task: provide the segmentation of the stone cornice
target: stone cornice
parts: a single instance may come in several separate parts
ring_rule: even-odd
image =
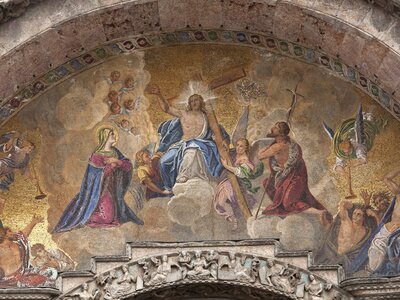
[[[21,300],[27,299],[32,300],[50,300],[60,295],[60,293],[58,290],[49,288],[23,288],[25,289],[17,288],[12,288],[8,289],[0,289],[0,300],[12,300],[16,299]]]
[[[361,278],[347,279],[342,282],[339,286],[353,295],[357,299],[400,299],[400,277],[396,277],[392,278]]]

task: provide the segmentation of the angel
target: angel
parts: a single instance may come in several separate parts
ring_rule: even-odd
[[[243,111],[242,115],[234,131],[232,141],[236,148],[231,153],[233,165],[230,165],[226,159],[221,159],[222,164],[227,171],[236,175],[239,179],[240,188],[250,210],[254,206],[257,201],[253,195],[259,190],[259,187],[254,187],[251,181],[263,174],[264,166],[261,162],[256,166],[253,161],[251,154],[255,153],[253,150],[259,145],[259,141],[253,143],[253,147],[250,147],[249,141],[243,137],[239,137],[240,135],[245,136],[247,132],[248,106],[246,106]],[[238,219],[241,215],[241,213],[236,195],[232,184],[228,178],[226,178],[221,181],[217,187],[213,203],[215,209],[218,214],[225,217],[225,219],[233,224],[233,230],[236,230],[238,226]]]
[[[164,189],[162,183],[158,168],[158,162],[162,154],[160,153],[153,154],[155,144],[151,143],[137,152],[135,155],[135,164],[133,173],[133,177],[128,190],[134,198],[138,209],[142,209],[145,201],[152,198],[163,197],[167,197],[172,195],[172,191]]]
[[[356,112],[356,117],[346,120],[334,131],[323,121],[323,126],[326,132],[333,142],[334,150],[336,157],[336,162],[334,168],[335,171],[342,175],[346,174],[345,167],[356,167],[367,163],[367,153],[372,149],[374,138],[386,126],[387,121],[381,118],[374,118],[372,112],[364,113],[361,104]]]
[[[35,145],[33,143],[22,138],[19,132],[15,131],[12,131],[5,134],[0,137],[0,151],[8,155],[0,159],[0,189],[5,191],[9,191],[9,186],[14,182],[15,176],[15,170],[20,169],[22,174],[28,174],[28,165],[30,160],[30,156],[31,152],[35,149]]]
[[[375,138],[387,124],[387,120],[380,118],[374,118],[372,112],[364,113],[361,104],[356,112],[356,117],[346,120],[334,131],[323,121],[323,127],[333,142],[334,152],[336,156],[336,162],[333,169],[342,176],[348,176],[349,192],[348,199],[355,197],[351,187],[351,168],[363,165],[367,163],[367,153],[372,149],[374,140]]]

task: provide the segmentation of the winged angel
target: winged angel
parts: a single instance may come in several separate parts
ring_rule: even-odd
[[[337,128],[335,132],[325,123],[323,123],[324,129],[332,140],[336,157],[336,163],[333,169],[340,174],[344,174],[346,165],[354,167],[367,163],[367,153],[372,149],[374,138],[386,126],[387,121],[381,118],[375,118],[372,114],[372,112],[364,113],[361,104],[356,112],[356,117],[346,120]]]
[[[380,117],[378,118],[373,116],[372,111],[364,112],[360,104],[355,117],[344,121],[334,132],[324,121],[323,124],[325,130],[333,142],[334,153],[336,157],[336,162],[333,170],[343,176],[347,175],[349,182],[350,195],[349,197],[353,195],[351,188],[351,175],[350,171],[352,167],[356,167],[367,163],[367,153],[372,149],[374,140],[377,134],[379,134],[386,125],[388,121]]]
[[[0,158],[0,189],[3,190],[8,191],[10,186],[14,181],[15,177],[15,170],[19,169],[23,174],[28,173],[30,157],[31,152],[35,149],[35,145],[31,142],[23,138],[19,132],[15,131],[12,131],[5,134],[0,137],[0,152],[6,153],[7,157]]]
[[[249,106],[245,106],[236,126],[232,138],[232,143],[235,147],[230,153],[232,164],[226,160],[222,158],[221,161],[226,170],[234,174],[239,180],[240,189],[245,199],[250,210],[251,210],[257,201],[254,196],[261,187],[254,187],[252,181],[262,175],[264,170],[264,165],[260,161],[257,165],[254,163],[256,155],[259,149],[268,145],[274,142],[274,138],[265,138],[254,141],[250,146],[250,142],[245,138],[247,134],[247,130]],[[231,182],[226,176],[217,186],[214,201],[214,207],[217,213],[233,224],[233,229],[236,230],[238,226],[238,218],[242,216],[239,206],[238,200],[235,194],[235,191]]]

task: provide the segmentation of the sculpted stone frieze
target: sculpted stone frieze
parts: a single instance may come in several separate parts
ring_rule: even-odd
[[[183,251],[145,258],[129,264],[125,264],[110,271],[97,275],[91,280],[63,295],[59,299],[69,299],[92,300],[101,299],[110,300],[121,299],[128,296],[138,296],[168,286],[173,286],[203,283],[213,284],[218,283],[224,283],[263,289],[293,299],[351,299],[346,294],[336,287],[322,279],[317,277],[309,272],[271,258],[258,257],[253,255],[229,251],[203,250],[196,249],[189,251]]]

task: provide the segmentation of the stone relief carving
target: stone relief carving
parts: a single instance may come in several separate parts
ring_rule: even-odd
[[[93,289],[90,293],[89,291],[89,287],[88,283],[84,283],[82,287],[82,292],[80,293],[73,294],[68,297],[69,298],[65,297],[65,299],[74,299],[78,298],[80,300],[96,300],[100,299],[101,293],[98,288]]]
[[[159,284],[163,283],[172,282],[182,279],[182,273],[180,265],[174,261],[170,261],[167,255],[163,255],[160,262],[158,258],[151,259],[156,267],[155,271],[150,272],[148,277],[145,277],[145,285],[148,286]]]
[[[282,263],[270,258],[263,258],[241,253],[196,250],[194,251],[183,251],[171,254],[146,258],[132,264],[125,264],[118,268],[95,277],[93,281],[94,285],[86,283],[77,289],[79,293],[75,292],[65,295],[63,299],[78,297],[83,300],[103,299],[108,300],[117,300],[127,295],[139,295],[147,289],[152,289],[180,281],[187,283],[203,281],[208,282],[216,281],[223,282],[240,282],[245,285],[274,291],[292,298],[316,300],[321,299],[337,299],[337,291],[329,284],[302,270]]]

